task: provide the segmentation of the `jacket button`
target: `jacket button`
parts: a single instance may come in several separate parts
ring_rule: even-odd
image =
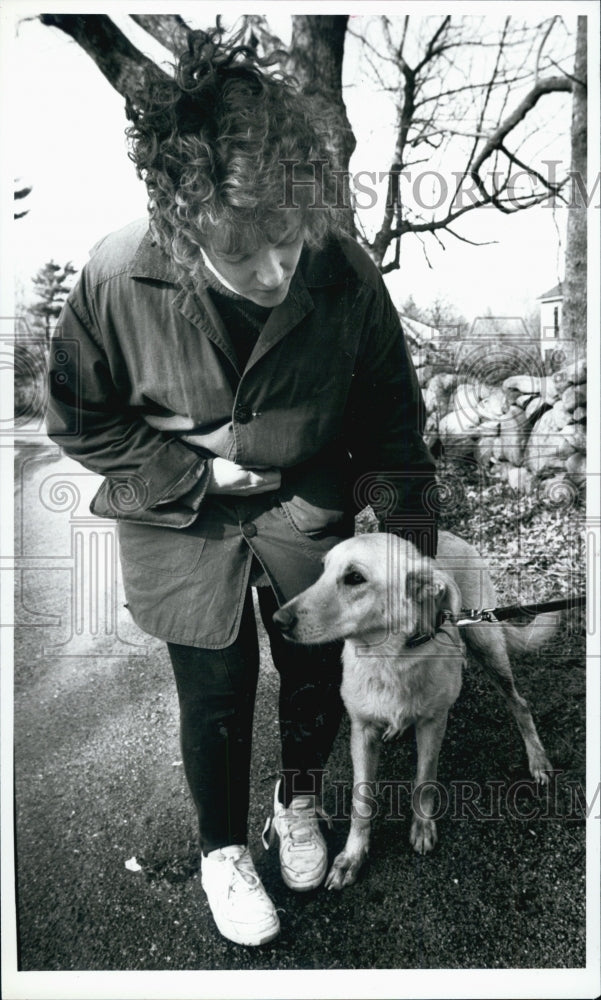
[[[241,527],[242,532],[245,537],[248,538],[254,537],[257,533],[257,529],[256,525],[252,522],[244,522]]]
[[[235,408],[234,415],[234,419],[238,422],[244,424],[250,422],[252,418],[252,412],[250,407],[246,405],[241,405]]]

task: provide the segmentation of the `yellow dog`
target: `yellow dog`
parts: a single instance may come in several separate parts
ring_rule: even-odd
[[[411,724],[415,725],[418,756],[416,786],[421,789],[418,810],[415,806],[410,839],[415,850],[423,854],[433,849],[437,839],[435,819],[437,763],[449,712],[459,693],[466,644],[475,652],[502,694],[515,719],[525,744],[531,773],[536,780],[545,784],[550,766],[527,704],[515,688],[508,651],[535,647],[547,640],[556,628],[550,616],[538,616],[529,628],[484,622],[460,628],[453,622],[462,608],[495,608],[496,598],[488,567],[474,547],[448,532],[441,532],[437,560],[422,556],[412,544],[396,536],[382,533],[360,535],[336,545],[326,556],[323,574],[315,584],[282,607],[273,618],[285,636],[293,641],[309,645],[344,639],[342,695],[351,721],[354,801],[350,832],[344,849],[336,858],[325,885],[329,888],[341,888],[354,882],[368,851],[370,830],[369,808],[359,792],[376,777],[380,741],[401,733]]]

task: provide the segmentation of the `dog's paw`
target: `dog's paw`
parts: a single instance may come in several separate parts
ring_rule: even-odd
[[[351,856],[342,851],[335,859],[325,882],[325,888],[329,890],[333,889],[340,890],[354,883],[365,859],[365,854],[358,856]]]
[[[549,784],[549,774],[553,769],[543,750],[529,754],[529,767],[531,775],[538,784],[545,786]]]
[[[412,824],[410,835],[410,841],[415,851],[423,855],[431,851],[434,847],[437,841],[437,835],[436,824],[434,820],[417,817],[414,817]]]

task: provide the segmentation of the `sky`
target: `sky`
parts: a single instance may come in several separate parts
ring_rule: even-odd
[[[11,175],[34,187],[27,203],[30,212],[14,226],[13,257],[17,288],[28,294],[32,275],[48,260],[82,266],[92,245],[103,235],[146,213],[146,192],[127,156],[123,102],[82,49],[58,30],[45,27],[34,19],[20,21],[13,41],[15,20],[43,8],[9,0],[1,9],[2,32],[11,81],[12,137],[4,165]],[[402,244],[402,270],[385,279],[397,305],[410,294],[424,308],[437,298],[449,300],[470,320],[490,309],[497,315],[527,315],[538,296],[557,283],[563,272],[566,212],[545,207],[506,217],[490,209],[468,214],[460,230],[471,240],[498,240],[494,245],[476,248],[449,238],[444,251],[432,240],[427,243],[429,264],[419,243],[412,237]],[[373,169],[390,162],[390,105],[354,72],[352,44],[348,46],[346,76],[354,84],[345,91],[349,115],[360,142],[350,170]],[[270,8],[270,23],[285,41],[289,32],[289,16]],[[102,9],[122,23],[128,22],[125,4],[108,2]],[[556,124],[559,140],[570,124],[565,101]],[[214,5],[203,4],[204,24]],[[149,54],[164,56],[162,49],[149,47]],[[140,44],[146,33],[134,34],[133,39]]]

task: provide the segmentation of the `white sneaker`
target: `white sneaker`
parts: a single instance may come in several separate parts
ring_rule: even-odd
[[[279,918],[272,902],[267,894],[257,873],[247,846],[232,845],[211,852],[201,860],[201,879],[216,925],[223,936],[236,943],[246,945],[261,945],[275,938],[280,930]]]
[[[271,845],[275,830],[280,838],[279,853],[282,877],[288,887],[297,891],[307,891],[318,887],[324,879],[327,868],[327,850],[325,841],[319,828],[318,817],[325,818],[331,828],[331,821],[315,800],[315,796],[310,794],[294,797],[289,807],[285,808],[279,800],[280,781],[277,782],[274,798],[274,812],[273,819],[268,819],[263,832],[263,842],[266,849]]]

